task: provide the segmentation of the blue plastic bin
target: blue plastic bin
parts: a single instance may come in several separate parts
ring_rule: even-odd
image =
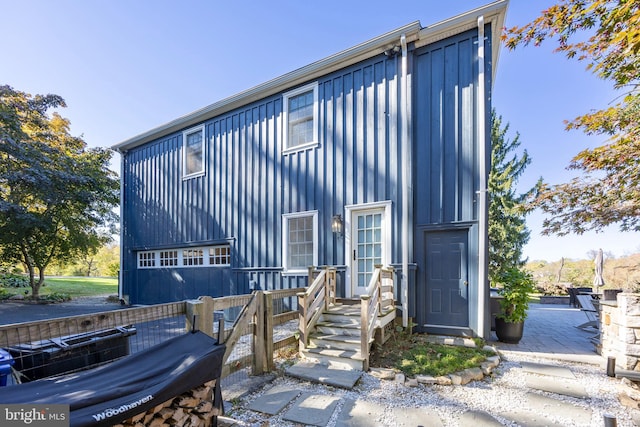
[[[0,386],[2,387],[6,386],[7,382],[7,378],[11,373],[11,368],[15,362],[13,358],[10,353],[0,348]]]

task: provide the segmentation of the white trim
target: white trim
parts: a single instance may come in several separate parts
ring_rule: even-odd
[[[488,299],[487,294],[488,286],[488,206],[487,157],[485,131],[486,133],[485,122],[486,118],[485,111],[485,54],[484,43],[485,37],[484,24],[484,16],[479,16],[477,21],[478,29],[478,43],[477,47],[478,65],[478,88],[476,112],[477,116],[477,140],[479,161],[478,224],[479,239],[478,246],[478,320],[477,333],[482,338],[488,339],[490,332],[490,325],[484,320],[488,317],[486,311]]]
[[[314,82],[285,93],[283,95],[283,104],[282,108],[283,118],[282,128],[283,154],[288,154],[294,152],[301,151],[319,145],[319,111],[318,88],[318,83]],[[288,119],[288,99],[310,91],[313,91],[313,140],[306,143],[293,146],[289,146],[288,139],[289,122]]]
[[[136,256],[137,264],[137,269],[153,269],[158,268],[158,254],[154,251],[139,251]],[[144,258],[144,264],[151,263],[154,265],[141,265],[143,261],[142,257],[146,255],[152,255],[152,257]]]
[[[313,219],[313,266],[318,265],[319,236],[318,223],[318,210],[309,210],[311,211],[296,212],[294,213],[282,214],[282,270],[282,275],[308,275],[308,269],[299,267],[295,268],[289,268],[288,263],[288,235],[289,227],[288,220],[293,218],[310,217],[310,215]]]
[[[352,227],[352,216],[356,213],[360,214],[371,211],[383,211],[383,217],[382,221],[383,229],[383,241],[382,264],[387,265],[391,263],[392,233],[392,201],[383,201],[381,202],[375,202],[345,206],[345,222],[344,226],[345,254],[345,263],[346,267],[345,276],[345,298],[353,298],[353,289],[351,265],[353,261],[351,255],[353,250]]]
[[[205,173],[206,146],[205,141],[205,130],[204,125],[200,125],[186,130],[182,132],[182,166],[183,170],[182,177],[183,179],[187,179],[195,177],[204,175]],[[200,132],[201,136],[201,151],[202,149],[201,170],[186,174],[187,168],[186,164],[187,162],[187,136],[194,134]]]
[[[401,72],[401,89],[400,122],[402,123],[401,144],[401,157],[403,166],[401,171],[402,187],[402,227],[401,231],[402,263],[402,267],[400,297],[402,308],[402,323],[403,327],[408,327],[408,282],[409,242],[410,234],[409,225],[410,217],[409,213],[410,209],[410,197],[412,193],[411,184],[411,175],[409,170],[411,162],[410,151],[411,153],[409,129],[411,125],[411,116],[407,111],[409,102],[408,79],[408,65],[406,35],[402,34],[400,42],[402,47]]]

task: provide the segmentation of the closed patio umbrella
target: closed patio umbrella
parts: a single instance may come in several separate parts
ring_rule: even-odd
[[[595,267],[595,274],[594,278],[593,285],[597,289],[605,284],[603,276],[603,266],[604,262],[603,251],[604,250],[600,249],[599,250],[594,261]]]

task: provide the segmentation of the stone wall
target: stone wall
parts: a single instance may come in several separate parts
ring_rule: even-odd
[[[215,385],[215,380],[206,383],[202,386],[176,397],[145,412],[135,416],[113,427],[167,427],[171,426],[194,427],[208,427],[213,424],[212,418],[218,414],[218,410],[213,405],[213,392]]]
[[[604,357],[616,357],[616,365],[624,369],[640,371],[640,293],[619,293],[616,300],[605,300],[600,302],[600,337],[599,352]]]
[[[540,296],[540,304],[552,304],[565,305],[569,305],[570,300],[570,296],[559,296],[547,295],[544,295]]]

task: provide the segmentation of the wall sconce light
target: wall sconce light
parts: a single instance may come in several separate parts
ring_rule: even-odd
[[[331,225],[333,233],[337,234],[342,237],[343,231],[343,222],[342,218],[340,214],[337,214],[332,217],[332,221]]]

